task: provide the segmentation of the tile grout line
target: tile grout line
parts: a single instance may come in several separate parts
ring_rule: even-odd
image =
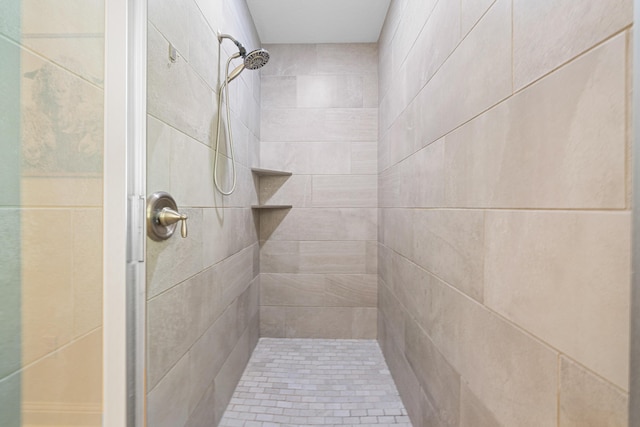
[[[367,425],[412,426],[378,344],[376,340],[304,339],[261,338],[257,346],[220,423],[221,427],[244,425],[267,427],[286,425],[343,425],[350,424]]]

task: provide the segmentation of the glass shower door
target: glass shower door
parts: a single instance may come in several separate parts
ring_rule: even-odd
[[[0,426],[100,426],[102,417],[102,252],[103,160],[104,0],[0,0]]]

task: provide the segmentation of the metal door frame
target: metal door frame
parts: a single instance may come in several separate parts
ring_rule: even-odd
[[[141,427],[145,425],[145,400],[146,392],[144,380],[145,342],[145,276],[144,265],[145,243],[145,223],[144,219],[146,160],[146,49],[147,11],[146,0],[106,0],[105,5],[105,48],[104,193],[103,236],[104,240],[103,277],[104,314],[103,357],[103,427]]]
[[[632,130],[632,143],[631,147],[633,180],[632,187],[632,280],[631,307],[630,367],[629,392],[629,427],[640,427],[640,90],[635,89],[640,87],[640,67],[636,65],[636,58],[640,58],[640,31],[635,27],[635,23],[640,21],[640,0],[634,0],[633,61],[632,71],[633,75]]]

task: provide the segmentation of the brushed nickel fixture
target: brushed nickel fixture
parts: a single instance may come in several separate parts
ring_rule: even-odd
[[[181,234],[183,238],[187,238],[187,222],[188,216],[178,212],[177,204],[171,195],[165,192],[155,192],[148,198],[147,207],[147,233],[150,238],[156,241],[160,241],[165,240],[171,237],[175,231],[177,223],[181,221]]]
[[[230,104],[228,92],[228,84],[233,80],[239,76],[244,69],[255,70],[262,68],[269,60],[270,56],[268,51],[260,48],[247,53],[246,49],[240,42],[230,35],[218,33],[218,40],[220,45],[224,39],[229,39],[237,46],[239,51],[230,56],[227,61],[224,81],[218,89],[218,109],[214,164],[214,169],[213,173],[215,186],[220,193],[224,195],[229,195],[233,193],[236,187],[237,180],[231,123],[230,108]],[[231,189],[227,191],[223,190],[218,181],[218,168],[219,146],[221,123],[221,112],[223,92],[226,99],[227,133],[229,137],[229,151],[233,176]],[[231,61],[241,57],[243,58],[243,63],[239,64],[230,74],[229,69]],[[220,53],[218,57],[220,61]]]

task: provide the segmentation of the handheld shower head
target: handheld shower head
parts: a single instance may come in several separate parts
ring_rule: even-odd
[[[236,67],[231,73],[230,72],[222,85],[222,87],[229,82],[230,82],[239,76],[244,69],[255,70],[262,68],[269,61],[270,55],[268,51],[264,49],[257,49],[249,53],[244,56],[244,62]],[[239,53],[232,55],[231,59],[238,58],[243,55]]]
[[[221,44],[224,37],[232,40],[239,49],[239,52],[233,54],[228,58],[226,66],[225,79],[221,84],[218,91],[218,108],[215,150],[214,167],[214,183],[219,192],[224,195],[230,195],[236,188],[237,179],[233,147],[233,138],[232,134],[228,84],[233,80],[239,76],[244,69],[255,70],[262,68],[269,60],[270,56],[268,51],[264,49],[257,49],[247,54],[246,50],[239,42],[229,35],[219,34],[218,39]],[[226,104],[227,124],[230,153],[230,159],[232,166],[233,180],[230,190],[224,191],[218,182],[218,163],[220,134],[221,126],[222,106],[223,92],[227,101]],[[229,69],[231,61],[241,57],[245,60],[229,73]],[[221,66],[219,61],[218,63],[218,68]],[[220,56],[217,58],[220,62]]]
[[[270,58],[270,54],[267,50],[260,48],[262,49],[257,49],[247,54],[244,58],[244,65],[246,69],[252,70],[256,70],[261,68],[266,65]]]

